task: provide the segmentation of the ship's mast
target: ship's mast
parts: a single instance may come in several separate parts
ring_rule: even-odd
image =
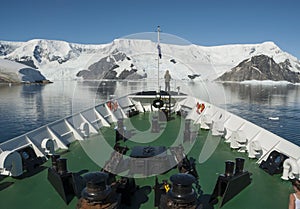
[[[157,42],[158,54],[158,58],[157,56],[158,60],[158,69],[157,74],[158,72],[157,76],[158,80],[158,92],[160,92],[160,88],[159,75],[160,60],[160,26],[157,26]]]

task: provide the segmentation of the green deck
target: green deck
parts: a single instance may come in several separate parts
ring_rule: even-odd
[[[252,183],[236,196],[222,207],[225,209],[254,209],[258,208],[269,209],[277,209],[287,208],[288,202],[288,195],[291,190],[290,184],[281,180],[279,175],[271,176],[258,167],[255,160],[248,159],[245,153],[240,153],[230,150],[229,145],[224,142],[220,137],[213,137],[209,140],[220,140],[216,150],[208,160],[201,164],[197,164],[197,169],[199,176],[199,182],[203,191],[203,200],[207,202],[207,198],[212,192],[219,174],[224,173],[224,162],[227,160],[233,160],[237,157],[242,157],[246,158],[245,169],[252,173]],[[0,209],[32,208],[54,209],[66,208],[75,208],[77,201],[76,196],[67,206],[54,189],[47,179],[47,169],[51,164],[50,160],[43,165],[41,170],[34,175],[18,179],[7,177],[0,179]],[[75,142],[70,145],[69,151],[61,155],[68,160],[68,170],[74,172],[79,172],[85,169],[89,171],[96,171],[102,169],[87,156],[79,142]],[[141,188],[134,198],[134,203],[131,208],[144,208],[149,209],[154,207],[153,195],[154,177],[137,178],[136,182]],[[163,122],[161,124],[166,127],[158,139],[154,141],[151,145],[159,145],[170,146],[178,134],[178,127],[181,122],[180,117],[175,116],[175,120],[172,120],[167,123]],[[201,129],[198,133],[196,141],[188,155],[198,160],[199,155],[210,132]],[[130,121],[137,130],[144,131],[150,127],[149,117],[149,113],[145,113],[131,118]],[[99,147],[104,139],[98,136],[94,136],[91,140],[81,142],[85,147],[89,147],[90,153],[94,152],[95,157],[99,151]],[[110,128],[103,128],[101,131],[108,143],[113,145],[115,139],[114,130],[114,125]],[[163,175],[159,175],[159,180],[168,179],[173,174],[177,173],[177,169],[173,169],[168,173]],[[137,145],[146,145],[133,142],[129,140],[125,144],[129,147]],[[205,204],[205,208],[213,208],[206,204]],[[105,162],[109,157],[106,159],[99,160]],[[214,208],[219,208],[218,203]],[[144,136],[150,138],[149,134]],[[125,120],[125,124],[129,122]]]

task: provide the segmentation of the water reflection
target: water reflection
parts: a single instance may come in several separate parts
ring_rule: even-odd
[[[96,99],[105,101],[105,100],[109,99],[110,95],[112,95],[115,93],[117,84],[116,83],[118,82],[114,81],[110,81],[102,80],[104,81],[99,80],[101,81],[85,81],[81,82],[81,85],[86,87]]]
[[[35,116],[35,121],[37,121],[44,120],[45,116],[45,111],[44,107],[43,100],[42,92],[44,88],[44,85],[23,85],[22,91],[20,93],[22,99],[23,97],[23,107],[25,110],[25,112],[24,112],[26,115],[31,114],[29,115]]]
[[[255,85],[233,84],[224,84],[225,93],[227,98],[227,110],[240,116],[272,132],[286,139],[291,141],[300,146],[300,113],[299,109],[300,101],[300,92],[299,90],[300,86],[296,85]],[[278,118],[278,120],[272,120],[272,118]]]
[[[233,83],[228,83],[223,85],[229,100],[232,103],[244,101],[250,104],[256,103],[260,104],[281,105],[286,105],[289,103],[299,103],[299,98],[300,94],[299,90],[299,86],[295,85],[249,85]]]
[[[46,124],[54,121],[71,114],[72,102],[71,98],[72,98],[73,89],[72,85],[66,85],[63,83],[59,82],[55,84],[43,85],[23,85],[1,86],[0,89],[0,113],[1,117],[0,122],[0,142],[20,135]]]
[[[139,81],[58,81],[53,84],[47,85],[38,85],[0,86],[0,113],[1,117],[0,122],[0,142],[22,134],[46,124],[105,101],[113,95],[120,97],[134,92],[158,89],[157,84],[157,80],[151,82]],[[178,86],[184,92],[221,107],[242,117],[279,135],[300,145],[300,113],[299,109],[300,101],[300,86],[294,85],[265,85],[225,84],[210,82],[173,81],[172,86],[172,91],[177,91]],[[271,117],[278,117],[279,121],[273,121],[269,119]]]
[[[116,89],[116,85],[117,87],[116,81],[101,81],[98,86],[97,91],[97,96],[101,99],[106,100],[110,95],[114,95]]]

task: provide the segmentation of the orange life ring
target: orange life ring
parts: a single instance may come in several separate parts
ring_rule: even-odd
[[[107,106],[111,111],[113,107],[112,106],[112,102],[110,101],[107,102]]]
[[[205,105],[206,104],[197,102],[196,107],[196,111],[199,115],[200,114],[204,111],[205,107]]]

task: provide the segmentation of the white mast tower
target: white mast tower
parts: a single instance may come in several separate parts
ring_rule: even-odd
[[[161,89],[160,88],[159,75],[160,59],[161,55],[160,42],[160,26],[157,26],[157,43],[158,55],[157,59],[158,57],[158,70],[157,74],[158,72],[157,78],[158,76],[158,91],[159,93]]]

